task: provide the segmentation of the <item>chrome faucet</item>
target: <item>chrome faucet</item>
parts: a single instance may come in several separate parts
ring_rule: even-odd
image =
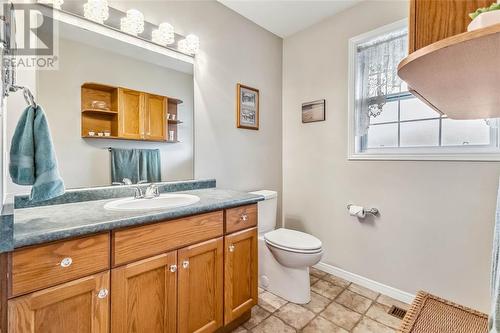
[[[144,195],[140,186],[136,186],[135,188],[135,192],[134,197],[136,199],[140,199],[144,198]]]

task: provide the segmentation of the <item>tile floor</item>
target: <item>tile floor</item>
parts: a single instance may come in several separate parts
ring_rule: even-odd
[[[312,268],[311,273],[311,302],[304,305],[296,305],[259,288],[259,304],[252,309],[252,318],[232,332],[234,333],[287,333],[291,332],[314,333],[395,333],[401,321],[387,313],[392,304],[407,309],[408,305],[381,294]]]

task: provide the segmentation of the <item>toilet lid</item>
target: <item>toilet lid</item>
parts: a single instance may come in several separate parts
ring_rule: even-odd
[[[269,232],[264,235],[265,240],[271,244],[283,248],[287,248],[297,250],[304,250],[304,251],[321,249],[322,243],[319,239],[311,235],[306,233],[288,229],[281,228]]]

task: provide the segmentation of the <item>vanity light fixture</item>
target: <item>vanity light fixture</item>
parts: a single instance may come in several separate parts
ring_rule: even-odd
[[[152,31],[152,40],[153,42],[164,46],[167,45],[174,43],[175,39],[174,27],[171,24],[167,23],[161,23],[158,28],[158,29]]]
[[[109,9],[107,0],[88,0],[86,4],[84,4],[84,17],[95,22],[102,24],[109,18]]]
[[[55,9],[61,10],[62,5],[64,4],[64,0],[42,0],[37,2],[40,2],[38,3],[53,5],[51,6]]]
[[[197,36],[193,34],[189,34],[186,38],[187,43],[188,53],[193,54],[195,54],[194,55],[198,53],[200,44],[198,36]]]
[[[188,47],[188,43],[186,39],[183,39],[178,42],[178,50],[183,53],[190,53]]]
[[[139,11],[135,9],[131,9],[126,12],[126,17],[121,18],[120,27],[122,31],[132,35],[136,36],[144,31],[144,15]]]

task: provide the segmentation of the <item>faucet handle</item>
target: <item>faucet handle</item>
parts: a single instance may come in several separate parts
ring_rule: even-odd
[[[134,198],[137,199],[145,198],[144,197],[144,195],[140,187],[136,187],[135,190]]]

